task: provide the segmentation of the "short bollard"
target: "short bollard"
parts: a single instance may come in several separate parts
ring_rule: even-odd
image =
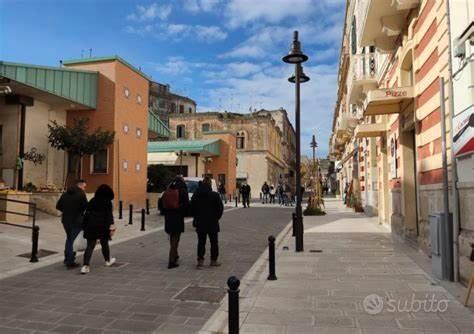
[[[295,237],[296,235],[296,214],[294,211],[292,214],[292,236]]]
[[[33,226],[32,233],[32,250],[31,255],[30,262],[38,262],[38,248],[39,230],[39,226]]]
[[[238,278],[234,276],[230,276],[227,282],[228,287],[228,334],[239,334],[239,295],[240,289],[239,291],[240,282]]]
[[[146,214],[149,215],[150,213],[150,209],[149,200],[147,197],[146,202]]]
[[[269,274],[267,279],[270,280],[277,280],[277,278],[275,272],[275,237],[271,235],[271,236],[268,237],[269,249]]]
[[[131,203],[129,206],[129,223],[127,224],[132,225],[133,223],[133,206]]]
[[[145,209],[142,209],[141,212],[141,229],[139,230],[144,231],[145,231]]]
[[[119,219],[123,219],[123,201],[120,200],[119,203]]]
[[[235,207],[238,207],[238,198],[236,195],[235,200]]]

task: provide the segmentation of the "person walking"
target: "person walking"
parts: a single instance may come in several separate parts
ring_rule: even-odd
[[[269,193],[270,197],[270,202],[271,204],[275,204],[276,189],[274,185],[272,184],[270,187]]]
[[[180,236],[184,231],[184,218],[188,215],[189,205],[189,200],[187,187],[182,176],[178,175],[165,191],[159,202],[159,210],[165,215],[165,232],[169,235],[170,245],[168,266],[168,270],[179,266],[178,261],[179,257],[178,250]]]
[[[61,221],[66,234],[65,248],[64,253],[64,263],[67,268],[74,268],[80,265],[75,262],[75,253],[73,247],[74,242],[80,232],[81,232],[83,223],[83,216],[87,206],[87,199],[85,193],[86,181],[82,180],[78,180],[75,185],[68,188],[66,192],[62,194],[56,205],[56,209],[62,213]]]
[[[195,220],[195,226],[198,237],[197,258],[197,268],[203,267],[204,261],[205,249],[207,237],[209,237],[211,251],[211,259],[210,266],[220,266],[220,263],[217,261],[219,253],[218,244],[218,232],[220,232],[219,219],[222,217],[224,209],[223,205],[218,193],[212,191],[211,179],[209,177],[205,177],[201,185],[192,197],[190,206],[192,215]]]
[[[250,185],[246,182],[241,186],[240,191],[242,195],[242,199],[244,208],[250,207],[250,201],[251,189]]]
[[[83,265],[81,270],[81,274],[86,274],[90,272],[90,262],[97,240],[100,240],[101,249],[105,262],[105,266],[109,267],[115,263],[116,259],[110,257],[109,241],[115,230],[112,206],[112,201],[114,198],[114,193],[111,187],[105,184],[101,184],[97,189],[94,196],[88,204],[87,207],[84,219],[84,237],[87,241],[87,246],[84,254]]]
[[[225,202],[226,203],[227,203],[226,192],[225,186],[224,183],[220,182],[219,185],[218,190],[221,200]]]
[[[265,181],[263,185],[262,186],[261,191],[263,196],[262,199],[262,204],[264,204],[268,203],[269,191],[270,189],[266,181]]]

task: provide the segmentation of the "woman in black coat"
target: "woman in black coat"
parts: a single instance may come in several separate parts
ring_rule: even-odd
[[[114,192],[108,185],[103,184],[96,190],[95,195],[88,204],[84,218],[84,238],[87,239],[87,246],[84,255],[84,259],[83,266],[81,270],[82,275],[90,272],[89,262],[98,239],[100,241],[102,248],[102,253],[104,257],[106,266],[110,266],[117,260],[114,258],[110,258],[109,241],[111,238],[111,231],[113,231],[114,221],[112,209],[112,201],[114,198]]]
[[[211,266],[218,266],[221,264],[217,261],[219,253],[218,246],[218,232],[220,231],[219,220],[222,216],[224,210],[221,198],[217,192],[212,191],[211,180],[209,177],[205,177],[200,187],[194,194],[191,200],[191,211],[194,218],[196,231],[198,235],[197,264],[198,267],[202,267],[204,262],[205,248],[207,236],[209,236],[211,247]]]

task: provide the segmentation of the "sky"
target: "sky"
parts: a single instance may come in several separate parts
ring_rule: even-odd
[[[154,81],[170,84],[173,92],[188,96],[197,102],[198,111],[225,111],[247,113],[251,110],[285,108],[294,125],[294,85],[286,80],[293,74],[294,66],[283,63],[281,59],[289,51],[293,30],[298,30],[303,50],[310,58],[304,65],[304,72],[312,79],[301,88],[301,134],[302,154],[312,154],[309,144],[314,133],[318,144],[317,155],[324,158],[327,154],[337,87],[337,71],[344,13],[346,0],[80,0],[0,0],[0,60],[41,65],[57,66],[60,60],[88,57],[118,55],[151,76]]]

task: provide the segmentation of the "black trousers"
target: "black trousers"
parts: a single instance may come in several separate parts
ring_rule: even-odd
[[[243,206],[245,207],[249,207],[250,205],[250,199],[249,201],[250,196],[248,195],[244,195],[242,196],[243,198]]]
[[[87,246],[85,251],[84,256],[83,264],[88,266],[90,262],[97,240],[95,239],[87,239]],[[110,259],[110,251],[109,246],[108,239],[100,239],[101,249],[105,261],[109,261]]]
[[[198,248],[197,250],[198,260],[204,260],[205,251],[207,236],[209,236],[210,243],[211,247],[211,261],[216,261],[218,257],[219,253],[218,244],[218,232],[209,232],[211,233],[203,232],[198,233]]]
[[[179,257],[178,253],[178,249],[180,238],[180,233],[175,233],[177,234],[170,234],[169,237],[170,242],[169,259],[169,264],[176,264],[177,261]]]

